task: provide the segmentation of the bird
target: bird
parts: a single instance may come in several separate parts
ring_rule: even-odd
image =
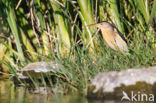
[[[100,29],[102,33],[103,38],[107,45],[111,48],[116,51],[119,51],[126,54],[129,54],[128,47],[126,41],[126,40],[123,36],[121,32],[116,28],[118,27],[114,27],[116,26],[106,21],[103,21],[95,24],[91,24],[87,26],[90,27],[96,27]]]

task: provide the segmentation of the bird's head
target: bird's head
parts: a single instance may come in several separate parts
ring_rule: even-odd
[[[101,29],[107,29],[112,28],[112,26],[109,22],[105,21],[100,22],[95,24],[88,25],[88,27],[97,27]]]

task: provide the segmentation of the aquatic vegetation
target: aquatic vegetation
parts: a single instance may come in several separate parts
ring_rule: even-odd
[[[151,66],[156,65],[156,37],[155,32],[156,18],[156,14],[155,10],[156,6],[156,0],[123,0],[119,1],[115,0],[21,0],[17,1],[5,0],[1,0],[0,3],[0,49],[0,70],[2,74],[8,73],[12,76],[17,76],[17,73],[24,67],[28,64],[33,62],[46,61],[46,62],[53,61],[58,63],[64,66],[64,73],[58,74],[56,76],[57,77],[55,85],[51,81],[51,86],[57,88],[58,91],[81,91],[86,92],[89,80],[96,74],[100,72],[107,71],[117,71],[128,68],[134,67]],[[101,21],[107,21],[115,25],[121,32],[127,41],[129,51],[130,55],[123,55],[122,53],[114,51],[106,46],[103,40],[100,32],[97,32],[96,28],[88,28],[87,25],[96,23]],[[38,85],[38,80],[32,79],[34,85]],[[39,80],[43,85],[47,85],[44,80]],[[63,79],[59,77],[63,75],[61,74],[68,75]]]

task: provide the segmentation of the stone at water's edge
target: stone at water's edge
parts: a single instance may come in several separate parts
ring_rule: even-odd
[[[22,68],[20,72],[22,72],[18,74],[19,78],[23,78],[23,80],[26,76],[27,78],[31,76],[32,77],[38,78],[39,77],[46,76],[48,72],[49,73],[56,73],[60,72],[63,68],[64,67],[60,64],[53,62],[34,62],[36,63],[31,63],[26,66],[23,68]]]
[[[109,72],[105,72],[97,75],[91,82],[88,88],[88,97],[102,98],[117,99],[117,98],[120,100],[124,93],[122,92],[128,93],[126,94],[131,95],[132,92],[136,94],[141,96],[142,93],[146,93],[147,95],[152,94],[156,95],[156,66],[154,67],[145,68],[135,69],[130,69],[118,72],[117,71]]]

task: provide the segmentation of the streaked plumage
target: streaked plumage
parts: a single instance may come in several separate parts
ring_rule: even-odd
[[[124,38],[120,32],[116,27],[109,23],[105,21],[95,24],[89,25],[87,26],[91,27],[97,27],[101,29],[103,38],[108,46],[114,50],[123,52],[124,53],[128,53],[128,49],[127,44]]]

